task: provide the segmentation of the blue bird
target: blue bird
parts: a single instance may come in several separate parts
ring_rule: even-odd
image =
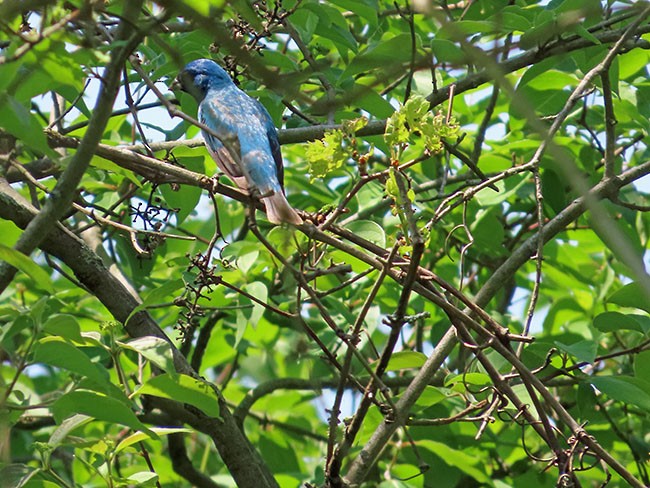
[[[257,194],[261,199],[266,209],[268,221],[275,224],[288,223],[296,225],[303,223],[302,219],[290,205],[285,197],[283,185],[283,165],[277,131],[268,112],[260,102],[252,98],[236,86],[226,71],[213,61],[208,59],[199,59],[188,63],[176,79],[180,88],[193,96],[199,104],[198,111],[198,119],[219,137],[202,130],[202,134],[208,151],[220,169],[243,191]]]

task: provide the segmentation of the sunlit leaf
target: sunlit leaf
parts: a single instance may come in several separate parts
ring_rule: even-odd
[[[588,380],[593,386],[613,399],[628,404],[635,405],[646,410],[650,410],[650,382],[646,379],[632,377],[620,375],[618,376],[603,376],[591,377]]]
[[[34,357],[34,361],[65,369],[71,373],[87,378],[99,385],[109,385],[109,379],[108,371],[101,366],[91,361],[89,357],[78,347],[72,343],[55,336],[45,338],[39,343],[35,351]]]
[[[167,341],[161,338],[152,336],[137,338],[127,342],[116,342],[122,347],[126,349],[130,349],[137,352],[163,370],[171,374],[175,373],[174,361],[172,349],[172,345]]]
[[[426,356],[421,353],[413,351],[401,351],[393,353],[388,363],[387,371],[394,371],[398,370],[422,367],[426,360]]]
[[[57,399],[51,407],[55,418],[59,423],[71,416],[75,414],[80,414],[88,416],[98,420],[111,423],[115,423],[129,427],[135,430],[142,430],[155,438],[155,434],[148,430],[137,418],[132,410],[122,402],[115,399],[96,392],[84,390],[70,391]]]
[[[383,248],[386,244],[386,237],[384,229],[380,225],[373,221],[368,220],[366,221],[354,221],[347,225],[347,229],[357,235],[373,243],[374,244]]]
[[[135,392],[139,395],[151,395],[173,400],[175,400],[195,406],[211,417],[219,417],[220,413],[220,409],[218,400],[213,390],[204,382],[198,379],[183,374],[179,375],[162,374],[152,378]]]
[[[27,256],[9,247],[0,244],[0,260],[5,261],[5,262],[22,271],[32,278],[34,285],[47,292],[53,292],[53,286],[49,275],[43,269]]]

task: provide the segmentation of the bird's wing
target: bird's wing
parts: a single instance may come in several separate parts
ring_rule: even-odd
[[[238,162],[241,156],[240,142],[237,133],[237,128],[218,101],[206,97],[199,107],[199,120],[217,134],[219,138],[206,131],[202,131],[206,147],[220,169],[238,185],[241,189],[247,189],[246,180]]]
[[[283,162],[281,152],[280,145],[276,128],[266,108],[258,101],[253,99],[256,105],[257,111],[257,116],[260,122],[265,129],[271,151],[276,167],[278,180],[281,187],[284,187],[283,179],[284,173]]]

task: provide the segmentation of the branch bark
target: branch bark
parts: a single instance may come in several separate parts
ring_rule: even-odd
[[[95,152],[95,148],[101,139],[110,116],[119,87],[121,68],[127,58],[140,42],[146,31],[134,29],[142,6],[142,0],[126,3],[122,14],[123,18],[116,35],[116,41],[124,44],[114,50],[109,63],[102,78],[103,81],[87,131],[71,161],[62,174],[41,211],[30,221],[14,247],[18,251],[28,255],[35,250],[69,208],[75,196],[77,187]],[[5,290],[15,275],[16,269],[3,262],[0,266],[0,294]]]
[[[58,258],[73,270],[77,279],[93,293],[117,321],[123,322],[130,337],[154,336],[169,342],[173,351],[175,368],[180,373],[200,378],[145,309],[138,312],[127,321],[134,309],[142,302],[135,296],[114,276],[110,273],[99,257],[85,243],[57,222],[40,244],[42,250]],[[154,403],[174,417],[186,422],[196,429],[209,435],[238,486],[254,488],[263,487],[274,488],[278,486],[266,465],[238,427],[221,393],[213,384],[209,384],[218,398],[220,409],[219,417],[214,417],[194,409],[190,410],[181,403],[156,399]],[[12,221],[20,228],[25,228],[38,214],[37,210],[17,193],[4,179],[0,179],[0,218]]]
[[[519,268],[525,264],[536,251],[538,238],[546,242],[563,230],[586,210],[586,200],[590,198],[599,200],[616,194],[621,187],[645,175],[650,173],[650,161],[627,171],[618,177],[602,181],[593,187],[589,194],[577,199],[544,226],[537,235],[532,236],[514,251],[511,255],[492,275],[474,298],[474,303],[479,307],[485,307],[501,288],[503,283],[515,274]],[[350,486],[358,485],[363,481],[396,430],[402,426],[408,417],[410,409],[419,396],[431,377],[435,373],[449,353],[457,343],[454,329],[450,328],[440,341],[421,370],[396,404],[396,408],[390,421],[383,421],[360,452],[350,464],[345,479]],[[642,486],[639,481],[599,446],[596,441],[585,432],[565,410],[561,409],[561,419],[569,427],[588,445],[602,456],[613,469],[634,486]],[[559,405],[552,396],[542,394],[543,385],[535,378],[535,386],[546,401]],[[520,364],[514,353],[506,358]],[[422,288],[415,287],[414,292],[423,294]],[[435,296],[429,294],[428,299],[438,301]],[[497,352],[504,353],[505,349],[499,348]],[[398,278],[393,273],[391,277]]]

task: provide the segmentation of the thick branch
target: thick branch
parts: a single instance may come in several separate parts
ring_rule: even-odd
[[[88,129],[76,152],[51,193],[43,208],[35,218],[31,220],[15,245],[16,250],[28,255],[35,249],[69,208],[75,196],[77,187],[94,154],[96,146],[102,138],[106,125],[110,117],[114,101],[118,93],[121,68],[129,54],[134,50],[144,35],[143,31],[133,32],[133,25],[137,25],[136,20],[139,14],[142,1],[126,2],[123,14],[124,20],[120,23],[115,41],[125,43],[114,50],[103,77],[102,84]],[[4,264],[0,268],[0,294],[7,287],[15,275],[16,269]]]
[[[169,342],[174,355],[174,363],[177,371],[194,377],[198,376],[162,330],[147,312],[143,310],[135,314],[126,322],[134,309],[140,305],[139,298],[131,294],[118,279],[109,272],[99,257],[81,240],[57,223],[49,234],[43,238],[40,248],[61,260],[74,271],[76,278],[89,289],[118,321],[124,323],[127,331],[131,337],[155,336]],[[212,417],[195,410],[189,411],[182,404],[174,402],[164,402],[164,405],[173,406],[173,416],[187,422],[194,427],[210,435],[224,462],[239,486],[252,488],[277,486],[270,472],[257,453],[237,426],[224,399],[214,385],[210,385],[217,395],[220,407],[220,418]],[[37,210],[21,197],[4,179],[0,179],[0,218],[12,221],[23,229],[37,214]]]
[[[591,190],[589,194],[577,199],[544,226],[538,235],[533,236],[516,249],[488,280],[475,297],[474,302],[478,307],[484,307],[500,290],[504,282],[516,273],[519,268],[525,264],[536,251],[538,238],[546,242],[562,231],[586,210],[586,198],[602,199],[614,194],[622,187],[650,172],[650,161],[624,172],[620,177],[600,182]],[[382,422],[357,457],[353,460],[345,477],[346,481],[352,485],[361,483],[365,478],[392,436],[408,417],[408,412],[421,393],[429,377],[438,369],[448,354],[457,342],[453,329],[449,329],[416,377],[411,385],[404,393],[396,404],[393,419]],[[612,463],[611,466],[627,479],[635,479],[617,463]],[[572,430],[578,424],[564,411],[562,419]],[[450,306],[432,294],[426,298],[433,300],[446,311]],[[519,362],[513,354],[507,359]],[[422,295],[422,289],[417,287],[413,290]],[[598,444],[590,437],[587,442],[591,443]],[[611,457],[603,454],[604,458],[609,462]],[[535,387],[544,388],[540,383],[536,383]],[[576,432],[584,437],[584,430]],[[545,396],[546,401],[554,400]],[[597,451],[602,455],[602,447]]]

